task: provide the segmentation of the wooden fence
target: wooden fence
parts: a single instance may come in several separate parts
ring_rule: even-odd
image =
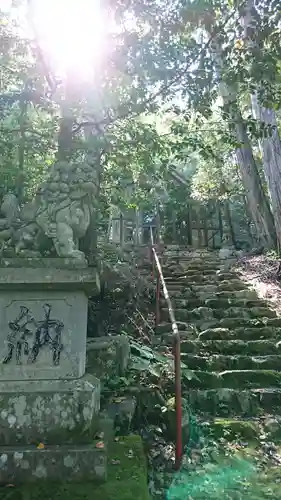
[[[155,241],[160,241],[166,244],[181,244],[197,248],[207,247],[212,248],[220,248],[224,239],[229,239],[229,231],[225,230],[220,204],[214,203],[204,206],[188,203],[185,212],[178,213],[165,211],[150,215],[137,212],[132,218],[132,215],[121,214],[117,217],[111,217],[108,229],[108,239],[122,246],[128,243],[141,244],[148,244],[150,240],[149,229],[151,225],[153,229]]]

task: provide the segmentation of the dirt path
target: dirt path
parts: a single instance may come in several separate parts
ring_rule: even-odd
[[[276,259],[263,255],[244,257],[239,259],[235,267],[235,268],[239,273],[242,280],[246,282],[255,289],[259,297],[264,300],[268,301],[269,305],[276,311],[278,315],[281,315],[281,280],[277,278],[277,271],[279,263]]]

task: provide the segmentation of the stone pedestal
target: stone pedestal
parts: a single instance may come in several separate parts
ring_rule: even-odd
[[[4,261],[0,269],[0,483],[35,480],[41,477],[57,479],[67,476],[67,480],[79,480],[87,475],[89,479],[104,479],[106,472],[105,449],[97,449],[93,441],[93,434],[98,416],[100,400],[100,382],[94,377],[85,375],[87,319],[87,293],[93,294],[97,291],[98,281],[95,270],[65,259],[12,259]],[[92,466],[83,466],[90,460]]]

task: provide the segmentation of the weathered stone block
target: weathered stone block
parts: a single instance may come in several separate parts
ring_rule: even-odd
[[[43,449],[39,449],[34,446],[18,447],[0,447],[0,482],[5,484],[10,483],[19,483],[34,482],[43,479],[63,481],[68,481],[95,480],[102,483],[106,478],[106,453],[105,448],[97,447],[95,442],[89,445],[75,446],[48,446]]]
[[[98,379],[89,375],[76,380],[20,381],[0,382],[0,442],[7,445],[26,444],[42,442],[59,444],[65,442],[81,441],[84,433],[90,431],[94,418],[98,415],[100,400],[100,384]]]
[[[89,339],[87,343],[87,363],[86,361],[87,372],[91,373],[100,378],[101,380],[110,378],[116,376],[123,376],[127,368],[130,356],[130,345],[127,336],[122,335],[111,337],[102,337],[94,339]]]
[[[0,292],[0,350],[1,354],[0,375],[0,380],[47,379],[72,378],[81,377],[85,372],[87,317],[87,298],[83,291],[72,292],[40,291],[42,292],[29,291],[25,292]]]
[[[95,270],[69,268],[57,269],[44,267],[45,263],[43,258],[40,269],[28,266],[28,258],[20,262],[28,267],[0,267],[0,380],[49,379],[64,379],[81,377],[85,372],[87,321],[87,297],[85,292],[88,287],[96,287],[96,274]],[[15,266],[21,264],[13,259]],[[63,259],[64,265],[70,265]],[[3,262],[8,266],[9,262]]]
[[[71,261],[71,268],[69,263],[69,259],[48,259],[46,264],[45,259],[41,259],[40,268],[38,259],[38,268],[31,267],[30,259],[5,259],[1,262],[0,273],[0,290],[4,291],[9,290],[64,290],[86,290],[92,294],[100,287],[99,277],[96,270],[92,268],[77,266]],[[13,262],[15,265],[12,267]]]

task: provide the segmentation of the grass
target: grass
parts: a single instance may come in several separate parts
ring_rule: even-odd
[[[137,436],[127,436],[116,442],[111,443],[108,449],[108,479],[106,483],[101,485],[97,485],[91,482],[75,483],[54,483],[46,481],[41,481],[34,484],[25,485],[20,488],[0,488],[0,500],[110,500],[149,500],[147,485],[147,479],[146,460],[143,449],[141,437]]]

